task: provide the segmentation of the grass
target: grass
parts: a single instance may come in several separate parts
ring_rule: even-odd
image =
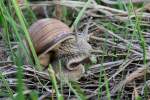
[[[21,27],[19,27],[20,28],[22,29],[23,33],[25,33],[25,36],[29,44],[29,46],[31,49],[34,59],[36,66],[34,67],[37,67],[37,70],[41,70],[37,55],[36,54],[31,40],[28,32],[27,25],[28,24],[17,3],[16,0],[12,0],[12,4],[15,10],[17,16],[21,25]],[[21,62],[22,62],[18,54],[14,59],[15,59],[15,64],[18,66],[17,71],[17,78],[18,82],[16,83],[18,83],[17,88],[18,89],[17,92],[17,96],[15,98],[16,100],[20,99],[21,100],[25,100],[25,96],[23,94],[24,89],[25,89],[23,80],[22,80],[24,76],[23,77],[23,72],[22,67],[23,67]],[[6,14],[1,14],[5,16],[7,22],[11,23],[11,26],[12,24],[14,30],[15,36],[17,36],[18,39],[16,40],[19,40],[20,46],[25,49],[24,44],[22,42],[22,38],[21,34],[18,33],[18,25],[13,19],[9,13],[8,11]],[[49,72],[52,79],[51,79],[53,83],[54,87],[55,88],[58,99],[59,100],[63,100],[63,96],[60,94],[58,89],[56,80],[54,76],[54,73],[52,73],[52,69],[50,70],[49,68]],[[11,92],[11,88],[10,90],[8,83],[7,85],[7,82],[3,76],[4,75],[1,75],[4,82],[6,86],[10,92],[10,93],[13,98],[13,93]],[[78,19],[74,22],[77,23],[81,17],[82,13],[84,13],[85,7],[84,8],[77,18]],[[0,7],[3,7],[4,7],[7,12],[6,8],[7,9],[4,4],[4,1],[0,1],[2,2],[0,3],[4,5]],[[13,55],[11,56],[13,57],[15,56],[13,52],[14,51],[11,51]],[[77,96],[78,96],[78,93],[74,91]],[[6,42],[10,42],[10,40],[6,40]],[[24,52],[28,53],[29,52],[25,50]],[[6,30],[7,27],[8,26],[4,26]],[[34,99],[37,97],[33,97],[33,94],[32,97]],[[5,10],[2,8],[1,8],[1,10]],[[4,39],[6,38],[8,37],[4,37]],[[7,44],[10,45],[10,43]],[[73,87],[72,90],[74,90]],[[8,33],[10,32],[6,32]],[[9,35],[11,34],[7,34]],[[10,48],[12,48],[11,46]],[[71,85],[70,86],[71,88]]]
[[[48,71],[53,84],[54,89],[56,90],[57,99],[60,100],[64,100],[63,96],[61,95],[58,89],[57,83],[54,70],[53,70],[51,65],[49,65]]]
[[[82,9],[79,13],[74,22],[72,26],[71,27],[71,28],[73,31],[75,27],[76,27],[84,13],[87,8],[90,4],[92,0],[88,0]]]
[[[126,23],[126,27],[130,26],[130,24],[132,28],[133,26],[134,30],[132,36],[132,41],[135,37],[138,38],[139,38],[141,45],[141,46],[143,49],[143,58],[144,56],[143,63],[147,64],[146,63],[146,47],[145,49],[146,45],[145,40],[143,36],[141,35],[143,34],[140,34],[142,31],[140,27],[140,24],[141,16],[139,17],[140,16],[136,16],[135,20],[135,23],[132,23],[134,22],[130,19],[129,18],[129,22]],[[133,11],[135,15],[136,15],[134,8],[134,6],[131,2],[130,0],[129,7],[127,6],[129,5],[125,5],[120,2],[118,4],[120,5],[118,5],[120,9],[121,9],[125,8],[128,12],[128,15],[131,16]],[[131,52],[130,52],[132,48],[135,48],[130,44],[128,44],[128,53],[126,57],[127,60],[128,58],[129,57]],[[107,83],[106,84],[107,97],[109,100],[111,99],[110,96],[110,92],[108,86],[109,82]],[[107,28],[112,29],[111,31],[115,32],[115,28],[116,29],[111,23],[107,23],[110,25],[106,25]],[[119,96],[118,94],[118,100],[119,100],[119,99],[121,96],[119,98]],[[128,33],[127,34],[128,36]]]
[[[28,28],[30,24],[28,22],[25,15],[19,7],[19,6],[16,1],[17,0],[12,0],[7,7],[3,0],[1,0],[0,3],[0,16],[3,29],[2,31],[3,35],[3,39],[5,42],[10,51],[11,56],[13,59],[14,64],[17,65],[17,73],[16,77],[17,81],[16,87],[17,87],[16,91],[13,91],[9,85],[8,80],[7,82],[7,77],[2,74],[4,73],[0,71],[0,78],[2,81],[4,85],[7,90],[9,97],[16,100],[26,100],[27,97],[24,95],[24,91],[26,91],[26,87],[23,79],[25,79],[23,67],[23,63],[24,58],[21,58],[19,54],[15,52],[12,48],[11,41],[13,40],[17,41],[22,50],[23,55],[26,55],[32,65],[35,66],[37,71],[41,72],[41,67],[38,60],[38,56],[37,56],[33,45],[28,32]],[[125,32],[119,27],[114,26],[112,20],[106,21],[97,18],[98,20],[99,21],[95,21],[96,17],[95,17],[94,21],[98,24],[98,25],[103,26],[108,30],[114,33],[119,33],[120,31],[120,34],[114,34],[117,36],[111,36],[112,42],[120,44],[117,42],[121,39],[117,37],[122,37],[123,40],[128,40],[129,35],[131,38],[131,40],[124,43],[125,44],[127,48],[127,52],[125,58],[124,56],[124,61],[126,61],[130,60],[131,52],[134,48],[135,44],[134,46],[132,42],[136,39],[138,39],[140,43],[140,53],[142,53],[144,66],[148,65],[147,64],[147,53],[146,49],[147,45],[145,40],[143,34],[140,33],[144,31],[141,27],[142,13],[139,17],[134,10],[134,5],[130,2],[131,3],[127,5],[120,2],[119,1],[119,5],[115,7],[123,10],[124,9],[128,11],[128,15],[129,17],[134,14],[135,16],[135,20],[131,19],[130,20],[129,18],[127,22],[120,22],[119,26],[123,25],[126,28],[130,27],[128,28],[134,29],[132,33],[133,34],[129,34],[127,30]],[[83,90],[79,83],[75,82],[65,81],[65,83],[60,86],[59,86],[54,72],[51,66],[50,65],[48,69],[49,75],[49,79],[51,80],[52,84],[52,89],[54,89],[56,93],[56,96],[58,100],[65,100],[65,96],[63,94],[65,88],[63,86],[66,84],[71,91],[68,98],[73,94],[77,97],[78,100],[86,100],[87,98],[85,93],[83,92],[87,89],[83,86],[84,88]],[[104,52],[106,56],[108,56],[106,51],[109,49],[108,42],[104,40],[103,49],[104,53],[102,55],[101,61],[99,61],[101,65],[102,66],[99,66],[98,80],[94,80],[95,82],[96,83],[91,85],[95,85],[98,81],[98,85],[97,90],[98,88],[97,96],[98,100],[100,100],[103,96],[103,92],[105,91],[107,100],[111,100],[111,85],[110,87],[111,82],[109,79],[110,75],[106,73],[109,71],[105,71],[105,66],[102,64],[105,63],[105,59]],[[78,13],[76,13],[76,17],[74,21],[72,21],[72,24],[71,29],[74,30],[74,28],[78,26],[78,24],[83,24],[80,21],[85,14],[89,9],[87,9],[90,4],[93,3],[92,0],[87,0],[82,8],[77,8]],[[22,37],[25,37],[27,40],[33,56],[34,57],[35,65],[34,65],[30,53],[29,55],[29,50],[27,50],[22,41]],[[64,5],[63,8],[62,12],[63,14],[62,18],[66,23],[70,12],[66,12],[68,11],[67,6]],[[31,91],[31,94],[28,96],[33,100],[37,100],[39,97],[38,89],[37,91]],[[31,17],[33,21],[37,20],[36,16],[34,14],[30,8],[28,3],[26,1],[26,5],[32,17]],[[110,60],[114,61],[120,58],[116,55],[118,54],[114,47],[112,54],[115,56],[111,56]],[[124,95],[123,92],[124,88],[122,87],[119,93],[118,92],[117,100],[121,100],[119,99]],[[126,67],[120,71],[121,79],[119,80],[123,80],[126,76],[124,76],[125,70],[128,66]],[[110,39],[110,35],[108,31],[107,30],[104,34],[106,40]],[[145,97],[143,98],[147,98],[148,94],[148,90],[145,84],[144,91]],[[43,82],[44,78],[42,80],[38,78],[40,86],[45,86],[43,85],[47,82]],[[12,18],[13,13],[12,12],[14,10],[16,19]],[[146,75],[146,71],[144,79],[145,83],[146,84],[147,79]],[[136,97],[136,100],[141,100],[141,97]],[[100,1],[98,0],[94,0],[98,3],[100,3]],[[122,63],[118,69],[119,72],[119,68],[123,66],[124,67]],[[90,80],[85,80],[82,84],[86,82]],[[15,97],[14,94],[18,94]],[[35,75],[38,77],[38,74]],[[78,1],[79,3],[80,5],[80,1]],[[89,91],[91,91],[90,88]],[[97,12],[99,11],[98,9]]]
[[[18,5],[16,0],[12,0],[12,3],[14,7],[19,20],[25,34],[25,36],[29,44],[29,46],[33,55],[37,69],[37,70],[41,70],[39,61],[36,53],[33,45],[30,37],[29,34],[28,30],[25,24],[25,18],[24,18],[22,13],[19,7],[19,5]]]

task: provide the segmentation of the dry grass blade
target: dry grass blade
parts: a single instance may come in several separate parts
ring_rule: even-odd
[[[50,77],[46,68],[44,71],[39,71],[34,68],[34,65],[26,65],[22,66],[23,76],[22,80],[24,83],[26,88],[22,93],[28,97],[32,92],[31,90],[38,92],[38,100],[49,99],[55,99],[63,96],[65,100],[80,98],[79,96],[82,90],[85,94],[85,99],[86,97],[90,100],[107,100],[107,98],[111,98],[113,100],[131,100],[138,99],[138,97],[144,98],[145,89],[145,85],[150,86],[150,77],[144,77],[150,74],[149,64],[144,65],[144,61],[149,63],[150,59],[150,22],[150,13],[146,10],[142,10],[142,5],[134,5],[130,4],[126,5],[119,5],[111,7],[112,6],[104,5],[98,0],[88,0],[91,2],[85,7],[88,2],[73,0],[50,0],[52,1],[38,0],[30,1],[27,5],[23,3],[19,5],[24,15],[27,20],[27,24],[31,25],[34,21],[28,12],[29,5],[37,17],[37,20],[43,18],[43,16],[38,15],[35,9],[38,8],[42,9],[42,15],[44,12],[44,18],[47,17],[57,18],[67,24],[69,27],[72,26],[75,19],[77,20],[79,31],[83,31],[86,27],[86,33],[88,33],[89,37],[88,43],[92,46],[92,49],[90,57],[95,57],[95,61],[85,63],[86,71],[82,77],[74,84],[77,84],[75,91],[67,80],[67,85],[60,81],[59,80],[56,84],[57,78],[55,79],[55,74],[50,68],[50,74],[52,77]],[[1,35],[0,38],[0,72],[2,72],[2,75],[6,76],[6,80],[13,91],[15,98],[18,95],[17,90],[17,80],[16,76],[18,71],[17,69],[18,67],[9,59],[10,51],[1,40]],[[9,32],[8,33],[14,33],[19,32],[19,34],[22,34],[22,28],[16,19],[16,15],[12,18],[8,19],[5,13],[4,15],[9,24],[16,22],[17,31],[12,31],[12,25],[8,25],[9,28],[1,27]],[[13,34],[10,45],[14,47],[13,50],[15,51],[16,49],[15,45],[19,44],[16,38]],[[144,48],[138,35],[143,35],[143,40],[144,38],[147,44]],[[6,93],[4,84],[2,84],[2,80],[0,80],[0,90],[4,94]],[[8,12],[16,13],[10,4]],[[87,28],[86,26],[88,19],[92,17],[93,18]],[[83,9],[81,15],[77,18],[75,17],[81,9]],[[0,95],[0,99],[5,97],[5,95]],[[139,16],[139,20],[135,19]],[[56,81],[52,82],[52,78]],[[148,54],[144,55],[145,51]],[[140,28],[138,30],[138,24]],[[148,92],[147,97],[150,93]],[[53,89],[55,85],[55,90]],[[79,86],[81,89],[78,89]],[[9,20],[12,19],[13,21]]]
[[[144,67],[139,68],[130,74],[126,76],[125,80],[122,81],[116,86],[112,89],[112,93],[114,94],[118,91],[122,89],[122,87],[134,80],[134,79],[142,77],[147,73],[150,73],[150,72],[149,68],[148,70],[147,67],[143,66]]]

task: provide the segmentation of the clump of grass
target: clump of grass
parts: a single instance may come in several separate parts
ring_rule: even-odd
[[[22,12],[19,7],[16,1],[17,0],[12,0],[11,3],[14,9],[19,21],[21,26],[18,26],[17,22],[11,17],[10,11],[8,11],[4,3],[4,0],[2,0],[1,3],[3,5],[1,9],[3,12],[5,9],[5,13],[3,15],[5,16],[4,20],[11,25],[14,33],[16,33],[11,36],[15,36],[14,39],[15,40],[19,42],[19,46],[21,46],[22,50],[26,49],[22,41],[22,37],[23,35],[19,33],[20,31],[18,30],[22,30],[29,44],[29,48],[30,47],[36,64],[37,70],[41,70],[40,65],[38,61],[38,58],[36,54],[31,40],[28,32],[27,25],[28,24],[22,13]],[[13,49],[12,51],[11,49],[12,56],[16,65],[18,66],[17,71],[17,81],[17,97],[16,95],[15,99],[19,99],[24,100],[25,98],[23,91],[25,90],[24,83],[22,79],[24,78],[23,73],[24,73],[22,68],[23,63],[22,62],[23,59],[20,59],[19,55],[14,53]],[[49,68],[50,75],[52,79],[51,79],[53,83],[54,87],[55,88],[58,99],[59,100],[63,100],[63,96],[60,94],[58,89],[56,80],[54,76],[54,74]],[[5,25],[4,28],[4,30],[7,30],[3,33],[8,33],[7,36],[4,37],[4,39],[8,37],[9,40],[6,40],[7,44],[8,44],[10,49],[12,48],[10,44],[10,42],[11,42],[9,38],[10,36],[9,29],[6,28],[10,27]],[[75,23],[77,24],[84,12],[86,8],[86,7],[90,2],[90,0],[89,0],[85,6],[83,7],[82,11],[81,11],[76,19]],[[4,77],[2,77],[9,91],[10,91],[11,97],[13,97],[13,93],[11,91],[7,82]],[[71,84],[68,83],[69,86],[79,98],[80,98],[79,94],[72,88]],[[26,51],[26,50],[22,52],[24,52],[28,53],[30,51]],[[1,76],[3,76],[2,74]]]
[[[8,7],[11,7],[9,6],[8,6],[10,2],[6,5],[4,0],[1,0],[0,3],[1,7],[0,5],[0,11],[1,11],[0,13],[2,17],[2,22],[3,32],[2,30],[3,41],[4,39],[7,46],[10,50],[10,52],[12,56],[10,56],[14,59],[12,59],[15,65],[16,64],[18,66],[17,71],[17,77],[16,77],[18,81],[16,82],[18,83],[17,86],[17,92],[18,94],[16,98],[15,96],[15,100],[16,99],[24,100],[25,98],[23,94],[24,88],[24,83],[22,79],[24,78],[23,73],[24,73],[22,68],[23,62],[22,64],[23,60],[24,59],[19,59],[21,58],[20,55],[16,55],[12,49],[11,42],[10,38],[11,40],[13,37],[11,36],[15,36],[14,39],[14,40],[19,41],[19,46],[26,49],[21,49],[23,50],[22,53],[24,53],[25,52],[27,48],[25,48],[23,43],[22,40],[22,36],[19,32],[19,30],[24,28],[25,32],[27,32],[27,29],[25,27],[25,23],[24,25],[23,18],[20,16],[19,16],[22,23],[24,27],[19,27],[18,25],[11,15],[10,11],[9,11]],[[2,81],[7,89],[9,94],[10,94],[10,98],[14,98],[13,94],[15,93],[10,89],[9,85],[2,72],[0,72],[0,74]],[[15,6],[16,1],[13,1],[13,2]],[[10,32],[10,25],[11,27],[12,32]],[[18,15],[22,15],[19,13],[18,11]],[[12,35],[13,31],[15,34]],[[30,60],[30,57],[29,58]]]
[[[19,5],[18,5],[16,0],[12,0],[12,3],[14,7],[19,20],[21,25],[23,29],[23,31],[25,34],[25,36],[28,42],[29,46],[29,48],[30,48],[34,58],[37,70],[41,70],[39,61],[36,53],[33,45],[31,39],[27,28],[25,24],[25,19],[19,7]]]
[[[53,84],[53,86],[56,92],[57,98],[59,100],[64,100],[63,96],[61,95],[58,89],[57,83],[55,75],[54,70],[53,70],[51,65],[49,65],[48,71]]]
[[[71,27],[72,30],[74,30],[74,29],[77,25],[83,15],[87,8],[90,4],[92,0],[88,0],[82,9],[79,13],[74,22],[72,26]]]
[[[11,5],[7,6],[4,4],[5,0],[1,0],[0,3],[0,13],[3,17],[0,16],[3,29],[3,34],[4,32],[3,38],[11,52],[11,54],[13,58],[14,64],[18,65],[17,70],[17,93],[16,91],[17,96],[12,95],[16,92],[12,91],[6,79],[2,72],[0,72],[0,77],[6,88],[10,97],[10,98],[21,99],[21,100],[26,99],[26,96],[23,94],[25,90],[25,84],[23,80],[25,78],[23,74],[24,73],[22,64],[23,66],[22,60],[24,60],[25,59],[20,59],[20,55],[14,53],[14,51],[10,48],[12,48],[11,43],[11,38],[18,42],[20,47],[23,48],[23,53],[27,52],[28,54],[28,51],[24,50],[24,45],[22,41],[22,37],[26,37],[28,41],[36,62],[37,70],[40,70],[39,65],[38,59],[32,44],[32,42],[29,36],[27,28],[28,27],[28,23],[27,21],[15,0],[11,0]],[[112,41],[115,42],[121,38],[118,38],[119,35],[125,37],[127,41],[129,35],[131,37],[131,42],[126,42],[127,47],[129,47],[125,50],[127,50],[126,56],[124,57],[125,61],[128,60],[131,54],[131,50],[135,49],[132,43],[132,42],[135,38],[139,39],[142,50],[144,60],[143,61],[144,64],[147,64],[146,59],[147,61],[146,54],[147,56],[146,49],[147,45],[145,42],[144,37],[141,33],[142,30],[140,24],[141,19],[140,17],[142,16],[136,16],[134,22],[132,19],[128,19],[128,21],[126,22],[122,22],[125,27],[126,28],[130,27],[130,28],[134,29],[132,33],[133,34],[129,34],[128,31],[123,32],[123,31],[119,29],[120,28],[113,25],[115,24],[111,22],[113,21],[106,21],[98,20],[98,23],[105,27],[109,30],[115,33],[122,33],[118,35],[115,35],[118,37],[111,37]],[[107,78],[108,76],[103,65],[104,61],[104,55],[102,55],[101,67],[100,65],[99,68],[99,73],[98,87],[97,85],[98,91],[95,90],[98,95],[98,99],[101,99],[103,91],[105,91],[107,100],[112,100],[111,95],[110,85],[111,83],[110,78]],[[65,84],[67,84],[69,88],[75,95],[79,100],[83,100],[87,99],[82,90],[82,89],[78,83],[74,82],[65,81]],[[57,82],[56,78],[51,66],[50,66],[49,70],[48,68],[50,80],[52,81],[53,88],[55,89],[57,98],[58,100],[62,100],[64,99],[63,94],[63,90],[60,92],[58,83]],[[85,14],[86,10],[92,1],[93,0],[88,0],[85,4],[81,10],[79,8],[80,11],[73,24],[72,25],[72,29],[77,26],[77,25],[84,14]],[[132,3],[128,5],[122,4],[122,2],[119,2],[119,9],[126,10],[128,11],[128,16],[129,16],[133,15],[133,11],[134,7],[133,7]],[[63,10],[63,14],[62,18],[65,22],[67,21],[66,17],[68,17],[68,14],[65,7],[65,10]],[[38,93],[36,92],[30,95],[30,97],[34,100],[38,99]],[[11,9],[12,7],[13,9],[17,16],[16,16],[18,20],[17,21],[13,19]],[[120,99],[123,95],[124,90],[121,88],[123,90],[118,93],[117,100],[121,100]],[[145,84],[144,91],[145,99],[148,95],[147,86]],[[115,57],[110,57],[113,61],[117,58],[116,51],[112,50],[116,52],[112,52]],[[106,40],[110,39],[107,30],[104,34]],[[107,42],[106,41],[103,45],[104,49],[103,50],[104,52],[107,51]],[[119,80],[123,80],[124,76],[124,74],[122,73],[121,75],[121,79]],[[124,69],[120,70],[120,69],[116,72],[124,72]],[[100,1],[96,0],[98,3],[100,3]],[[124,67],[125,66],[121,65],[120,67]],[[138,96],[136,99],[139,100]],[[19,33],[21,31],[23,34]],[[34,63],[31,60],[32,64]],[[63,86],[60,88],[63,89]],[[107,56],[107,52],[105,53]],[[146,82],[146,78],[145,76],[145,80]],[[82,1],[81,4],[83,3]],[[29,9],[29,4],[28,7]],[[9,30],[12,29],[11,31]]]

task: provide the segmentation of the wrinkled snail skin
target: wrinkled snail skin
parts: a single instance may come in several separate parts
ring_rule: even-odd
[[[79,45],[78,42],[74,39],[69,39],[61,43],[59,47],[56,50],[57,52],[55,56],[57,58],[51,62],[52,66],[55,66],[54,69],[56,73],[57,76],[61,76],[60,73],[60,71],[62,75],[66,77],[70,80],[76,80],[80,79],[83,74],[85,71],[85,69],[83,65],[81,64],[85,63],[84,60],[85,59],[89,57],[90,55],[89,51],[91,50],[91,46],[85,41],[84,43],[79,42],[81,43],[79,47]],[[66,67],[61,67],[61,70],[60,67],[59,69],[60,65]],[[89,45],[89,48],[88,48],[85,47],[88,47]],[[82,48],[87,48],[86,49],[84,49]],[[61,62],[61,64],[58,63]]]
[[[50,55],[48,54],[43,54],[38,56],[39,60],[40,63],[42,67],[46,68],[48,66],[50,59]]]
[[[63,41],[61,45],[57,50],[55,61],[54,59],[52,63],[51,61],[52,66],[55,66],[54,69],[56,73],[57,76],[61,76],[60,73],[60,72],[66,77],[70,80],[76,80],[80,79],[83,74],[85,71],[85,69],[83,65],[81,64],[84,63],[84,59],[88,58],[89,56],[89,52],[88,54],[86,49],[86,52],[80,50],[81,46],[82,48],[86,45],[81,45],[80,49],[77,44],[76,40],[72,39],[68,39],[70,40]],[[61,67],[61,69],[59,68],[60,66],[64,66],[66,67]],[[58,63],[61,62],[61,64]]]
[[[73,80],[77,80],[81,78],[81,77],[85,71],[84,65],[83,64],[85,63],[85,59],[89,57],[90,55],[90,51],[92,48],[90,44],[88,43],[83,34],[83,33],[79,35],[74,34],[67,25],[60,21],[56,19],[50,18],[44,18],[46,19],[41,19],[36,22],[33,24],[31,26],[29,30],[30,35],[34,46],[36,51],[39,56],[39,58],[41,65],[46,67],[47,66],[50,64],[52,65],[58,79],[62,79],[60,77],[64,76],[65,79]],[[60,66],[61,64],[61,68]]]
[[[79,69],[74,70],[70,70],[72,71],[65,69],[60,69],[59,72],[56,73],[56,75],[59,80],[64,80],[62,79],[69,80],[76,81],[80,79],[83,75],[85,73],[85,69],[83,65],[81,64],[80,64],[76,67]],[[62,72],[62,70],[63,70],[63,71]]]

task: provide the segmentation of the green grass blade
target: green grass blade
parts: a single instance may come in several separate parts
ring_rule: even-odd
[[[33,45],[31,39],[27,28],[25,24],[23,15],[16,1],[17,0],[12,0],[13,5],[16,11],[16,13],[18,17],[22,27],[25,34],[25,36],[29,44],[29,46],[33,55],[36,65],[37,70],[41,70],[40,64],[36,53]]]
[[[48,70],[52,83],[54,88],[56,92],[57,98],[59,100],[64,100],[63,96],[61,95],[58,89],[56,78],[54,72],[54,70],[53,70],[51,65],[50,64]]]
[[[72,26],[71,27],[72,30],[74,30],[74,29],[77,25],[84,13],[87,7],[88,7],[92,0],[88,0],[85,5],[79,13],[74,22]]]

